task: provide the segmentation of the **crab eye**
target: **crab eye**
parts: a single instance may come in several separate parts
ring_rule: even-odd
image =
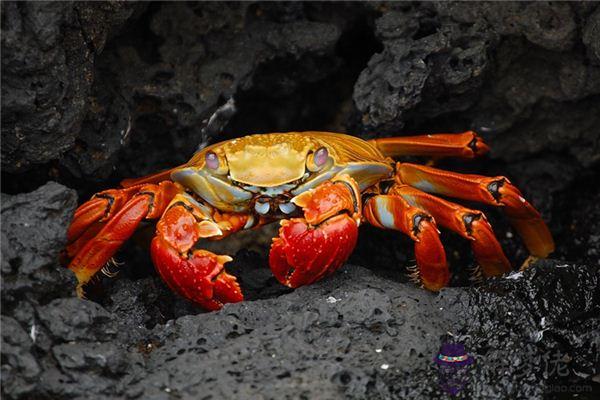
[[[328,150],[324,147],[320,147],[315,151],[308,154],[306,165],[308,170],[312,172],[316,172],[321,170],[327,163],[329,159],[329,155]]]
[[[316,166],[320,167],[324,165],[327,161],[328,157],[328,151],[325,147],[321,147],[315,152],[314,157],[314,162]]]
[[[217,155],[213,152],[208,152],[205,157],[206,165],[208,168],[213,169],[215,170],[219,168],[219,160]]]

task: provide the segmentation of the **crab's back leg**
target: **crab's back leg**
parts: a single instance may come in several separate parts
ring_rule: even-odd
[[[164,211],[167,205],[180,189],[176,184],[170,181],[165,181],[157,185],[143,185],[134,189],[134,194],[127,190],[117,190],[109,192],[103,192],[103,196],[93,198],[81,206],[76,212],[75,218],[67,233],[71,242],[67,248],[71,259],[68,267],[73,271],[79,281],[78,292],[82,295],[82,288],[107,262],[116,252],[123,243],[132,235],[142,220],[158,218]],[[98,219],[99,214],[101,209],[106,220]]]
[[[396,184],[388,192],[399,195],[412,205],[424,209],[432,215],[440,226],[450,230],[469,240],[475,257],[485,276],[497,276],[510,271],[511,266],[494,234],[492,229],[485,216],[481,211],[473,210],[429,194],[404,184],[400,185]]]
[[[170,180],[170,176],[173,169],[167,169],[154,174],[141,177],[137,178],[133,178],[125,179],[121,182],[121,187],[128,188],[144,184],[156,184],[166,180]]]
[[[456,198],[502,207],[513,226],[522,238],[529,252],[534,256],[544,258],[554,250],[554,243],[551,233],[542,219],[540,214],[530,203],[525,200],[518,189],[510,183],[508,179],[502,176],[492,177],[454,173],[420,165],[405,163],[397,163],[397,177],[399,181],[429,193],[446,195]]]
[[[139,191],[138,186],[126,189],[111,189],[95,194],[91,199],[84,203],[75,211],[72,222],[67,231],[68,253],[71,259],[83,245],[96,234],[103,225],[118,212],[133,195]]]
[[[447,157],[473,158],[484,154],[488,152],[489,148],[475,132],[471,131],[455,134],[434,134],[414,136],[383,138],[369,140],[369,142],[379,149],[384,155],[389,157],[412,156]]]
[[[396,194],[388,194],[384,195],[375,195],[366,199],[363,209],[363,214],[366,221],[373,225],[381,228],[398,230],[412,238],[416,243],[414,248],[420,281],[427,289],[436,291],[446,286],[449,280],[449,272],[444,249],[441,243],[435,221],[429,213],[422,209],[411,205],[403,198]]]

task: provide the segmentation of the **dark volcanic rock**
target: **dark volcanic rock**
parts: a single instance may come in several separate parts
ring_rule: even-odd
[[[595,58],[598,12],[589,14],[597,5],[581,6],[565,3],[481,2],[477,3],[441,2],[411,6],[399,4],[386,12],[376,21],[376,31],[383,43],[385,50],[373,56],[355,84],[354,100],[360,115],[360,129],[379,134],[395,135],[404,128],[411,133],[443,131],[462,131],[468,128],[478,131],[492,146],[491,157],[513,164],[511,174],[524,182],[529,178],[545,181],[544,186],[550,186],[554,182],[572,182],[583,169],[598,163],[600,151],[600,71]],[[546,169],[544,173],[529,167],[543,159],[553,160],[558,166],[557,157],[566,168]],[[583,33],[576,28],[577,18],[582,19]]]
[[[77,197],[74,191],[56,183],[50,182],[31,193],[12,196],[3,194],[1,199],[2,239],[2,302],[4,307],[11,306],[23,299],[43,300],[72,294],[74,277],[70,271],[57,267],[58,259],[58,251],[66,244],[66,228],[70,221],[77,202]]]
[[[99,305],[95,303],[87,301],[81,301],[75,298],[57,299],[44,306],[37,307],[38,315],[40,320],[48,330],[49,334],[57,341],[74,341],[78,340],[93,341],[109,341],[114,338],[116,331],[106,330],[106,326],[111,319],[111,315]]]
[[[555,205],[554,214],[559,215],[558,221],[561,227],[557,243],[560,243],[557,251],[563,259],[577,259],[584,263],[592,265],[600,265],[600,186],[597,185],[595,176],[589,176],[576,183],[570,192],[570,197],[565,193],[561,194]],[[569,210],[564,212],[560,210]]]
[[[35,357],[31,354],[32,342],[30,338],[17,321],[12,318],[3,315],[1,318],[2,352],[2,373],[1,377],[2,389],[2,393],[12,398],[21,398],[32,392],[36,386],[36,382],[41,371],[41,369]]]
[[[366,398],[445,397],[438,386],[435,365],[432,361],[442,342],[450,340],[448,332],[465,343],[476,364],[464,393],[465,398],[543,398],[544,391],[559,378],[556,374],[544,375],[544,368],[554,356],[564,357],[569,373],[561,377],[591,376],[597,372],[598,355],[599,268],[569,266],[547,261],[523,273],[517,273],[479,288],[450,288],[437,296],[414,287],[380,278],[362,268],[349,266],[329,280],[277,298],[227,306],[222,312],[180,318],[172,323],[153,329],[160,347],[147,355],[148,375],[134,385],[143,398],[162,398],[166,392],[186,399],[203,394],[218,398],[251,398],[262,395],[266,398]],[[549,291],[555,294],[550,300],[541,295]],[[515,384],[514,376],[520,376],[519,384]]]
[[[590,16],[584,28],[583,37],[583,42],[587,48],[588,55],[591,61],[597,65],[600,65],[600,8],[597,8],[593,15]]]
[[[36,164],[44,163],[54,159],[73,146],[87,111],[88,96],[94,77],[94,63],[96,54],[102,51],[109,33],[119,27],[132,14],[134,5],[114,2],[94,5],[66,2],[2,2],[2,116],[2,169],[11,172],[20,172]]]
[[[477,24],[468,26],[446,19],[441,22],[432,16],[433,10],[420,10],[412,12],[392,11],[385,14],[376,22],[377,31],[384,44],[384,51],[374,55],[356,83],[354,94],[354,101],[362,117],[360,121],[369,132],[394,133],[399,132],[409,117],[405,114],[423,103],[421,112],[429,118],[453,111],[465,110],[471,107],[477,99],[477,94],[483,83],[484,74],[491,66],[489,53],[499,38],[496,33]]]
[[[52,355],[60,371],[45,367],[44,375],[61,374],[67,376],[61,385],[43,379],[29,394],[44,390],[58,395],[81,398],[96,395],[117,398],[126,394],[133,398],[158,399],[170,397],[195,398],[200,395],[218,398],[316,398],[366,398],[445,397],[437,382],[437,370],[432,360],[443,342],[457,340],[464,343],[475,362],[462,395],[466,398],[541,398],[554,385],[580,381],[578,377],[592,376],[598,372],[599,286],[599,268],[569,265],[548,261],[539,263],[525,272],[494,280],[479,288],[449,288],[437,296],[413,286],[384,279],[363,268],[349,265],[330,279],[276,298],[228,305],[220,312],[186,316],[154,328],[143,343],[129,342],[128,352],[110,336],[96,339],[87,331],[96,317],[80,318],[71,331],[55,336]],[[26,382],[40,374],[40,367],[29,354],[33,344],[15,321],[7,318],[7,357],[3,368]],[[52,326],[63,324],[59,312],[77,315],[75,310],[55,302],[47,306],[56,310],[42,321],[54,334],[64,332]],[[3,386],[11,398],[20,398],[14,385]],[[84,301],[72,300],[84,314],[91,310]],[[111,328],[107,320],[98,320],[98,327]],[[96,383],[82,377],[83,371],[95,377]]]

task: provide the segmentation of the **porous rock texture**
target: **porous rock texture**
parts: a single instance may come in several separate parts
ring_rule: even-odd
[[[600,178],[600,7],[595,3],[452,3],[245,3],[2,2],[2,359],[2,396],[9,399],[334,398],[445,398],[433,358],[443,342],[461,341],[475,360],[459,398],[560,398],[564,390],[590,400],[598,394],[600,330],[600,194],[597,182]],[[524,272],[473,284],[467,279],[474,264],[467,244],[450,234],[442,233],[453,272],[452,286],[435,295],[407,283],[405,267],[412,264],[412,243],[398,234],[365,227],[350,263],[330,279],[293,291],[277,284],[266,266],[266,236],[246,236],[226,242],[227,252],[234,255],[236,244],[253,249],[238,251],[228,269],[238,276],[248,301],[206,314],[170,292],[155,274],[145,248],[130,244],[117,257],[124,264],[118,277],[101,281],[88,291],[90,301],[75,298],[75,277],[58,263],[66,229],[76,205],[99,189],[115,186],[124,177],[137,176],[184,162],[199,145],[249,133],[309,129],[340,131],[368,137],[476,129],[494,148],[489,157],[472,162],[442,161],[438,166],[459,171],[507,175],[543,213],[558,243],[552,259],[538,262]],[[518,266],[527,254],[499,213],[485,209],[508,256]],[[233,96],[237,111],[218,133],[206,128],[209,117]]]

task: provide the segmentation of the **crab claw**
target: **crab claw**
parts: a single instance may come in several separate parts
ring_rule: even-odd
[[[157,270],[163,279],[171,289],[183,297],[209,310],[219,310],[224,303],[238,302],[243,300],[241,290],[235,278],[224,271],[224,264],[232,260],[230,257],[217,255],[204,250],[196,250],[186,259],[181,257],[178,252],[159,236],[152,240],[152,257]]]
[[[307,191],[293,198],[292,202],[303,209],[305,219],[309,223],[315,225],[342,212],[352,216],[358,226],[360,223],[360,212],[361,208],[360,193],[358,186],[354,180],[345,174],[336,178],[332,181],[324,182],[315,189]]]
[[[271,269],[275,277],[283,284],[293,288],[312,283],[334,272],[346,261],[354,249],[358,235],[358,227],[354,220],[347,215],[342,214],[331,218],[316,227],[310,226],[305,220],[300,218],[283,221],[279,233],[279,237],[275,238],[272,244],[269,259]]]
[[[269,257],[270,267],[275,277],[283,284],[293,288],[312,283],[334,272],[347,260],[354,248],[357,240],[360,217],[360,197],[356,183],[348,177],[341,177],[335,182],[327,182],[314,189],[298,196],[292,201],[303,208],[304,218],[298,218],[282,221],[278,237],[274,238]]]
[[[151,253],[154,265],[162,278],[171,289],[183,297],[209,310],[218,310],[226,303],[232,303],[242,301],[243,297],[240,287],[235,277],[227,273],[224,268],[224,264],[232,260],[229,256],[217,255],[205,250],[190,250],[199,238],[217,236],[222,233],[217,224],[211,221],[206,221],[197,222],[196,218],[183,206],[175,205],[167,211],[157,226],[157,235],[153,240],[151,246]]]

